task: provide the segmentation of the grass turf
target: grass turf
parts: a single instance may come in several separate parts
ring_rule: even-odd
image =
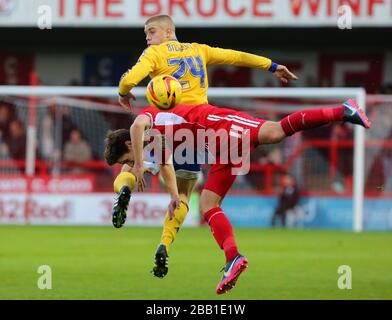
[[[196,299],[250,299],[254,300],[271,299],[392,299],[392,233],[368,232],[358,234],[340,231],[297,230],[234,229],[240,250],[249,260],[249,269],[239,278],[236,288],[227,294],[219,296],[215,295],[215,288],[221,276],[220,271],[224,264],[224,254],[218,248],[208,228],[186,228],[180,232],[170,252],[169,272],[165,279],[154,278],[150,272],[153,265],[153,257],[161,232],[160,228],[126,227],[118,230],[111,227],[0,226],[0,299]],[[40,276],[37,272],[39,265],[49,265],[52,270],[52,290],[38,290],[37,281]],[[337,284],[339,275],[337,270],[340,265],[349,265],[352,270],[352,290],[339,290]]]

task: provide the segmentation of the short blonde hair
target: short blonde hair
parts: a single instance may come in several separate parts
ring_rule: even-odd
[[[164,26],[168,26],[168,27],[172,28],[173,32],[175,32],[175,25],[171,17],[167,15],[157,15],[148,19],[145,23],[145,25],[148,25],[149,23],[156,22]]]

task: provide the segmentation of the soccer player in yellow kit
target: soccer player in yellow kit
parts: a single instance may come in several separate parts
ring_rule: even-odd
[[[132,100],[136,99],[131,92],[132,88],[139,84],[147,76],[153,77],[165,74],[171,75],[178,79],[182,85],[183,91],[181,104],[199,105],[208,103],[207,93],[208,85],[207,64],[226,64],[260,69],[271,72],[284,83],[298,78],[284,66],[277,64],[268,58],[234,50],[211,47],[205,44],[193,43],[182,43],[177,40],[175,32],[175,26],[171,18],[165,14],[149,18],[146,22],[144,29],[148,46],[144,51],[135,65],[122,76],[119,85],[119,103],[127,110],[132,112]],[[154,276],[163,277],[167,274],[168,252],[172,243],[188,212],[188,204],[191,193],[198,179],[200,172],[200,166],[195,160],[196,164],[186,164],[178,165],[174,163],[178,190],[178,194],[172,195],[176,208],[174,208],[174,219],[169,219],[169,214],[166,214],[161,240],[155,256],[155,266],[153,270]],[[139,191],[144,189],[143,180],[144,167],[136,164],[124,164],[122,171],[123,176],[116,178],[117,190],[120,190],[117,205],[119,212],[125,212],[128,205],[130,194],[129,188],[120,188],[127,185],[127,171],[132,171],[137,177]]]

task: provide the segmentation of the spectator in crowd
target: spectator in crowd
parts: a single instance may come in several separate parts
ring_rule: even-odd
[[[4,140],[7,140],[9,136],[9,128],[10,122],[12,119],[12,117],[9,106],[6,103],[0,102],[0,131]]]
[[[54,138],[54,118],[51,113],[51,109],[54,106],[50,106],[48,111],[43,117],[41,123],[40,132],[41,130],[41,136],[39,140],[39,146],[42,159],[47,160],[54,160],[55,147]]]
[[[0,131],[0,160],[4,160],[9,158],[9,149],[6,143],[3,138],[2,133],[2,131]]]
[[[281,181],[281,187],[282,189],[278,201],[277,206],[273,214],[271,222],[271,226],[274,227],[276,226],[277,219],[280,219],[283,227],[286,227],[286,218],[289,211],[295,209],[299,203],[300,195],[299,189],[296,182],[293,177],[289,174],[283,174]]]
[[[58,126],[61,121],[61,141],[57,142],[63,146],[69,140],[71,131],[77,128],[76,127],[72,120],[71,115],[71,108],[63,105],[53,102],[49,104],[45,114],[41,123],[41,130],[48,130],[53,131],[50,135],[53,135],[53,140],[56,133],[54,128]]]
[[[64,145],[66,141],[70,139],[71,132],[76,128],[71,119],[71,111],[69,107],[61,106],[55,106],[55,111],[56,109],[56,108],[60,108],[60,112],[62,112],[62,145]]]
[[[64,160],[73,163],[71,164],[76,166],[76,167],[71,170],[72,173],[82,173],[84,170],[77,166],[79,164],[92,159],[92,151],[90,145],[83,139],[79,130],[75,129],[71,131],[69,141],[66,142],[64,150]]]
[[[257,170],[250,170],[250,172],[244,177],[253,189],[259,191],[263,191],[265,188],[263,176],[263,171]],[[250,161],[252,164],[256,164],[260,166],[262,166],[268,163],[267,157],[268,153],[266,149],[267,148],[257,148],[251,153],[250,157]]]
[[[12,120],[9,127],[9,137],[7,141],[9,151],[11,158],[19,160],[25,159],[26,151],[26,135],[24,131],[22,123],[18,120]]]

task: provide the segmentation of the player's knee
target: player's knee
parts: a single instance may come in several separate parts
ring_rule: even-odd
[[[200,205],[200,209],[203,216],[211,209],[211,206],[210,206],[206,204],[201,202]]]
[[[203,215],[203,216],[212,209],[218,207],[217,205],[207,204],[201,204],[201,211]]]
[[[280,142],[286,137],[285,133],[282,128],[280,122],[270,122],[269,126],[266,129],[262,137],[262,143],[271,143],[271,144]]]
[[[214,208],[219,207],[219,201],[210,197],[203,196],[203,193],[200,199],[200,209],[203,215],[204,215],[209,211]]]
[[[200,201],[200,210],[203,215],[209,210],[210,205],[207,203],[205,202],[207,201],[202,201],[203,198],[201,196]]]
[[[284,131],[280,128],[277,128],[271,132],[270,137],[271,143],[278,143],[282,141],[285,137],[285,135]]]

